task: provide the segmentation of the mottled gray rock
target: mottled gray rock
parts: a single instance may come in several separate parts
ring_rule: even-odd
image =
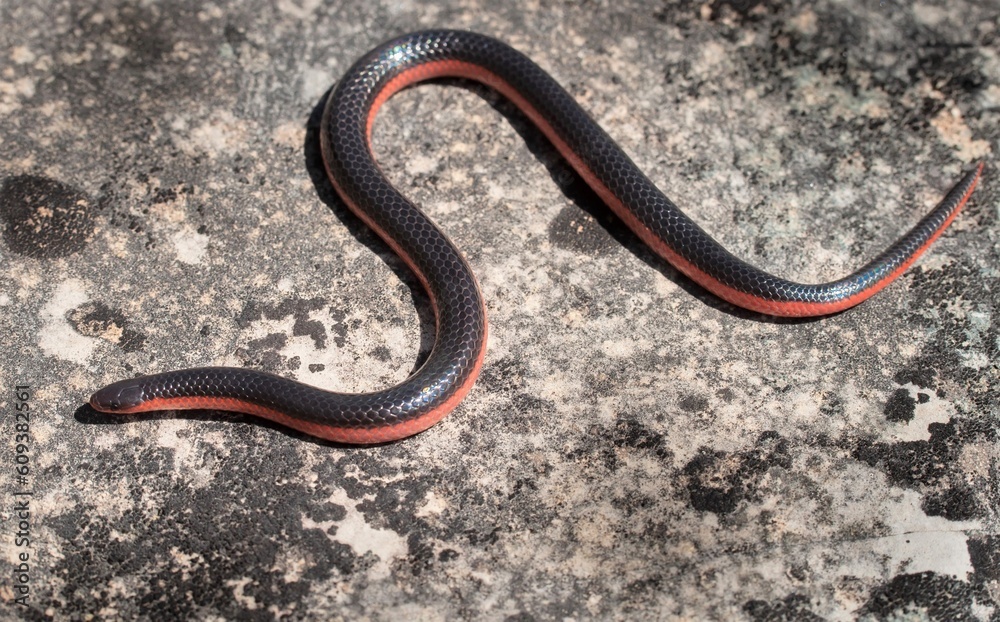
[[[1000,20],[991,2],[775,2],[391,3],[280,0],[267,2],[9,2],[0,4],[0,322],[4,468],[0,473],[4,619],[464,619],[989,620],[1000,616],[1000,448],[998,189],[992,157],[1000,139]],[[983,182],[958,220],[915,266],[875,298],[848,312],[814,321],[777,321],[732,309],[680,276],[623,228],[514,106],[479,86],[448,81],[406,90],[384,106],[373,137],[383,169],[462,247],[481,281],[491,322],[489,349],[480,382],[453,415],[420,436],[370,449],[332,446],[247,417],[214,412],[109,418],[83,406],[92,390],[127,376],[209,363],[253,367],[336,390],[368,390],[404,379],[433,344],[430,304],[405,266],[333,196],[319,161],[315,125],[323,94],[357,57],[386,38],[415,28],[464,27],[503,38],[535,59],[567,87],[664,191],[738,255],[785,277],[818,282],[848,273],[904,232],[978,159],[988,161]],[[30,385],[29,475],[18,481],[15,411],[19,384]],[[29,554],[27,607],[18,606],[17,554]],[[19,544],[18,502],[30,506],[29,547]]]

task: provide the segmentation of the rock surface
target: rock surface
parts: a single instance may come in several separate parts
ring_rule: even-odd
[[[4,449],[0,535],[4,618],[493,620],[672,619],[767,620],[997,619],[1000,614],[1000,366],[998,190],[993,162],[1000,138],[1000,20],[990,2],[755,1],[534,3],[474,0],[442,3],[295,0],[223,2],[13,2],[0,4],[0,341]],[[132,375],[207,364],[254,367],[335,390],[366,391],[404,379],[433,344],[430,304],[404,265],[338,201],[324,177],[316,143],[316,116],[325,91],[358,56],[393,35],[430,26],[466,28],[500,37],[527,53],[565,85],[664,191],[735,253],[770,271],[803,281],[825,281],[850,272],[906,230],[977,160],[987,161],[985,177],[963,214],[915,266],[872,300],[848,312],[812,321],[778,321],[733,309],[686,280],[628,233],[513,105],[476,84],[444,82],[403,91],[383,108],[373,138],[383,168],[463,249],[481,280],[492,326],[482,378],[457,411],[426,433],[394,444],[364,448],[333,446],[245,417],[213,412],[108,418],[83,405],[93,389]],[[15,412],[23,402],[30,406],[30,440],[17,448]],[[28,573],[12,572],[21,553],[29,555]],[[22,480],[14,470],[19,454],[31,467]]]

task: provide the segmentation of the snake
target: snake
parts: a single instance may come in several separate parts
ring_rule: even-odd
[[[378,46],[359,59],[329,92],[319,130],[323,164],[333,186],[346,205],[406,263],[426,290],[434,312],[436,332],[434,346],[421,367],[396,386],[365,393],[331,392],[273,374],[244,368],[208,367],[164,372],[115,382],[95,392],[89,402],[96,411],[121,414],[188,409],[231,411],[261,417],[317,438],[339,443],[372,444],[398,440],[426,430],[452,411],[470,391],[483,365],[487,342],[487,322],[483,295],[471,267],[456,246],[422,210],[391,185],[374,158],[371,137],[376,114],[389,97],[408,86],[436,78],[468,79],[484,84],[509,100],[542,132],[575,171],[645,244],[686,276],[722,300],[753,312],[774,316],[803,317],[828,315],[850,308],[877,293],[907,269],[949,225],[969,199],[983,171],[983,162],[967,173],[927,215],[888,248],[851,275],[824,284],[802,284],[774,276],[734,256],[667,198],[561,85],[527,56],[495,38],[467,31],[433,30],[404,35]]]

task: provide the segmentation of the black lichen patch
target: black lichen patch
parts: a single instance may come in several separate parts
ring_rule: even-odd
[[[251,323],[262,319],[279,320],[292,316],[294,320],[292,331],[293,336],[311,336],[316,349],[325,349],[327,341],[327,332],[321,321],[309,319],[309,314],[326,306],[329,302],[322,298],[305,299],[291,298],[274,305],[270,305],[253,302],[248,303],[236,319],[237,325],[241,328],[248,328]],[[246,347],[239,348],[236,353],[244,366],[260,369],[274,373],[298,368],[302,362],[297,360],[289,360],[278,352],[288,343],[288,335],[273,333],[260,339],[248,343]]]
[[[118,309],[113,309],[101,303],[89,302],[81,305],[70,311],[67,315],[67,319],[76,331],[85,336],[102,338],[116,344],[128,353],[139,351],[143,349],[147,338],[145,334],[129,327],[130,323],[122,311]]]
[[[980,301],[987,308],[990,301],[995,299],[995,283],[982,275],[978,266],[962,261],[950,263],[945,269],[929,270],[919,266],[909,273],[910,288],[920,294],[922,310],[914,310],[905,320],[916,326],[934,326],[933,337],[918,355],[901,367],[893,379],[900,384],[911,383],[922,389],[916,396],[918,403],[928,400],[932,391],[939,399],[948,397],[940,387],[952,385],[967,388],[958,415],[945,424],[937,423],[929,425],[930,438],[925,441],[889,443],[866,439],[846,444],[854,457],[882,470],[894,484],[919,491],[923,496],[923,509],[928,514],[958,520],[992,516],[999,501],[995,473],[988,475],[971,474],[960,459],[964,446],[975,443],[996,443],[1000,429],[989,413],[1000,400],[1000,383],[989,380],[997,378],[997,345],[1000,341],[999,323],[976,324],[971,314],[949,313],[955,300]],[[985,357],[986,366],[969,366],[966,362]],[[933,322],[928,319],[930,309],[936,310]]]
[[[632,419],[622,419],[617,421],[611,433],[602,437],[616,447],[648,450],[662,460],[666,461],[672,458],[672,454],[670,450],[665,436],[642,425],[639,421]]]
[[[993,581],[1000,581],[1000,535],[972,535],[967,542],[967,547],[975,573],[975,579],[980,582]]]
[[[952,100],[975,110],[978,91],[989,85],[989,79],[982,73],[976,46],[969,41],[969,33],[955,34],[919,25],[902,13],[879,7],[877,11],[857,12],[813,3],[805,5],[818,28],[801,28],[802,9],[791,4],[749,0],[716,0],[710,5],[712,20],[719,24],[718,29],[730,27],[729,40],[745,36],[747,21],[761,36],[758,44],[740,47],[741,65],[753,76],[765,95],[785,97],[803,112],[817,112],[829,106],[828,102],[805,103],[794,78],[799,67],[817,71],[844,92],[856,97],[871,93],[888,93],[889,117],[879,118],[862,113],[857,115],[829,115],[834,131],[851,133],[853,140],[848,143],[829,142],[817,136],[817,149],[834,158],[844,157],[853,152],[860,153],[865,161],[892,156],[907,157],[901,146],[886,141],[887,119],[896,119],[911,132],[931,134],[930,123]],[[921,84],[930,84],[945,97],[915,88]],[[893,22],[893,36],[886,38],[885,20]],[[688,95],[698,96],[700,90],[694,87]],[[662,13],[673,15],[677,10]]]
[[[991,602],[987,592],[969,583],[932,572],[897,575],[888,583],[875,589],[860,613],[870,615],[879,620],[892,619],[902,613],[915,610],[924,612],[930,620],[939,620],[953,622],[971,622],[981,619],[972,612],[973,602],[983,605]]]
[[[295,360],[290,360],[278,352],[287,343],[288,337],[281,333],[272,333],[259,339],[252,340],[244,347],[237,347],[236,354],[243,366],[274,373],[279,373],[285,370],[294,370],[297,366]]]
[[[936,375],[934,367],[923,367],[901,370],[896,373],[893,380],[898,384],[902,385],[911,383],[922,389],[926,389],[934,386]]]
[[[809,600],[806,596],[799,594],[791,594],[786,597],[775,601],[751,600],[744,604],[743,609],[754,622],[822,622],[823,618],[813,613],[809,607]]]
[[[337,347],[341,349],[345,345],[348,332],[348,327],[345,321],[347,316],[344,310],[338,307],[330,307],[328,312],[332,320],[331,330],[334,335],[334,342]]]
[[[973,412],[988,413],[1000,400],[1000,382],[983,382],[985,378],[997,378],[1000,371],[1000,322],[991,322],[984,326],[975,325],[970,314],[953,314],[948,311],[957,299],[982,302],[985,308],[996,301],[996,284],[994,279],[984,278],[980,268],[967,262],[955,262],[940,270],[929,270],[920,266],[910,271],[911,289],[920,293],[924,311],[915,311],[906,319],[917,325],[928,325],[929,321],[921,315],[928,313],[927,308],[935,308],[940,319],[936,321],[933,341],[928,343],[918,357],[908,363],[907,369],[934,369],[938,379],[936,383],[939,387],[947,382],[974,389],[967,394]],[[982,367],[968,366],[966,360],[984,357],[988,363]],[[913,382],[922,388],[930,387],[917,382]]]
[[[884,411],[887,420],[894,422],[908,422],[913,420],[915,416],[916,401],[910,395],[909,391],[903,387],[895,391],[886,404]]]
[[[686,412],[693,413],[703,412],[708,409],[709,404],[708,399],[703,396],[695,395],[689,395],[681,399],[679,403],[680,408]]]
[[[755,21],[768,14],[769,5],[781,5],[771,0],[715,0],[711,4],[711,18],[714,19],[735,17],[737,23]]]
[[[65,615],[80,618],[75,613],[113,607],[124,618],[189,619],[208,617],[271,620],[273,614],[247,606],[247,602],[266,603],[288,611],[309,594],[312,584],[334,577],[349,577],[361,568],[362,561],[348,546],[332,540],[322,528],[304,527],[304,523],[342,520],[345,512],[309,487],[286,481],[287,473],[302,467],[293,443],[248,444],[240,468],[213,468],[213,477],[206,487],[194,489],[179,480],[175,486],[162,481],[174,468],[172,451],[163,448],[104,452],[95,463],[71,467],[88,485],[123,491],[133,507],[116,516],[85,505],[51,518],[48,526],[66,542],[88,542],[87,547],[67,546],[51,570],[63,587],[62,603],[73,603]],[[205,466],[221,465],[235,459],[210,446],[196,443],[194,449]],[[116,580],[123,580],[135,589],[125,602],[106,588]],[[262,485],[262,481],[285,480],[285,484]],[[307,561],[300,565],[294,561],[300,556]]]
[[[704,18],[715,24],[722,24],[732,30],[753,26],[753,22],[760,22],[770,15],[780,11],[782,4],[773,0],[714,0],[708,3],[685,0],[671,0],[662,2],[662,6],[652,13],[653,18],[658,22],[675,26],[684,31],[691,29]]]
[[[974,96],[988,81],[979,69],[976,61],[980,53],[975,47],[966,42],[956,42],[944,40],[934,31],[920,29],[916,36],[919,45],[915,48],[918,52],[917,63],[908,71],[914,85],[926,79],[950,97],[965,97]]]
[[[271,320],[279,320],[290,316],[294,317],[293,336],[308,336],[312,338],[316,349],[325,349],[327,337],[326,329],[320,321],[309,319],[309,314],[324,307],[329,302],[322,298],[303,299],[297,298],[291,298],[275,305],[269,305],[252,302],[247,304],[237,319],[237,324],[242,328],[249,326],[250,322],[257,321],[265,318]]]
[[[755,499],[762,477],[773,467],[789,469],[792,463],[787,441],[774,431],[761,433],[753,448],[742,452],[732,453],[702,449],[683,469],[692,506],[697,510],[725,514],[733,512],[742,501]]]
[[[7,179],[0,188],[0,216],[5,226],[3,233],[4,240],[11,251],[23,256],[39,259],[50,259],[69,256],[80,251],[92,240],[94,228],[92,201],[81,191],[69,185],[44,177],[28,175],[22,175]]]
[[[590,426],[580,445],[567,453],[566,458],[572,461],[584,460],[600,467],[606,471],[614,473],[622,466],[618,451],[625,450],[632,454],[637,451],[647,451],[665,463],[671,462],[673,457],[668,440],[663,434],[651,429],[642,423],[640,419],[630,415],[623,415],[610,427],[597,424]]]
[[[439,560],[435,552],[435,547],[427,540],[421,537],[419,532],[415,531],[407,537],[408,549],[408,562],[410,566],[411,572],[414,576],[418,576],[426,570],[430,570]]]
[[[883,470],[894,484],[920,491],[924,496],[922,507],[927,515],[944,517],[952,520],[967,520],[983,516],[983,504],[975,490],[975,484],[969,480],[969,475],[954,465],[965,445],[974,442],[995,443],[998,437],[996,427],[988,422],[953,418],[947,424],[933,423],[928,427],[932,437],[928,440],[889,443],[861,440],[853,450],[854,458]]]

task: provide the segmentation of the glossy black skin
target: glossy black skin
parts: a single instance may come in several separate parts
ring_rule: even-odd
[[[456,61],[483,69],[492,86],[514,90],[540,118],[540,124],[548,135],[579,158],[585,179],[611,193],[628,213],[622,215],[638,234],[666,257],[705,286],[737,304],[780,315],[813,315],[831,312],[828,303],[855,304],[851,301],[888,279],[926,246],[962,205],[978,179],[978,170],[966,176],[930,214],[894,245],[852,275],[827,284],[811,285],[794,283],[759,270],[729,253],[663,195],[561,86],[523,54],[490,37],[461,31],[431,31],[411,34],[383,44],[363,57],[346,73],[330,97],[322,121],[321,139],[323,156],[330,178],[345,201],[399,253],[424,282],[436,310],[437,341],[425,364],[401,385],[365,394],[335,394],[272,375],[241,369],[215,368],[171,372],[118,383],[95,394],[91,404],[104,411],[136,411],[135,403],[154,398],[171,407],[186,407],[184,399],[211,396],[243,401],[259,409],[279,411],[308,431],[317,426],[360,432],[363,443],[366,429],[379,441],[378,429],[396,426],[404,436],[420,429],[408,429],[407,422],[434,421],[453,407],[475,381],[486,343],[486,321],[483,301],[475,276],[460,252],[427,216],[389,183],[375,162],[369,145],[368,124],[379,94],[392,79],[416,68],[440,61]],[[119,397],[127,388],[127,406]]]

